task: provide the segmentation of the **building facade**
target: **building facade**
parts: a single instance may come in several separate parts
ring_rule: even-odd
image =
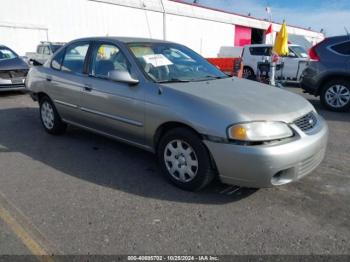
[[[91,36],[131,36],[170,40],[186,45],[206,57],[217,57],[223,47],[241,46],[248,43],[259,43],[270,42],[269,38],[264,39],[264,32],[270,24],[268,21],[208,8],[197,5],[184,3],[179,0],[24,0],[2,0],[2,13],[0,19],[0,43],[8,46],[23,56],[27,52],[33,52],[40,41],[67,42],[77,38]],[[312,45],[320,41],[324,38],[323,34],[297,27],[288,26],[288,34],[301,38]],[[273,23],[274,34],[279,31],[281,25]]]

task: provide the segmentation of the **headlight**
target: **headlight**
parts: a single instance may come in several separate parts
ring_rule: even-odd
[[[232,139],[242,141],[251,141],[255,142],[260,141],[268,141],[286,138],[293,136],[293,132],[288,126],[288,125],[282,122],[250,122],[246,123],[237,124],[232,126],[228,129],[228,133],[229,139]]]

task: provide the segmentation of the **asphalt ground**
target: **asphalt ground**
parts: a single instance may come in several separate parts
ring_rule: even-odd
[[[327,121],[330,128],[329,142],[325,160],[313,173],[297,182],[281,187],[256,190],[233,187],[216,181],[206,190],[196,193],[185,192],[169,184],[162,176],[153,155],[138,149],[76,128],[70,127],[65,135],[57,137],[46,134],[40,123],[37,104],[27,95],[19,93],[0,93],[0,254],[178,254],[299,254],[350,254],[350,114],[329,112],[321,109],[318,99],[305,95]],[[288,88],[293,92],[301,93],[300,89]]]

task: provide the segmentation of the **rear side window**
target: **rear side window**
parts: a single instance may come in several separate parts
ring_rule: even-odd
[[[84,70],[84,62],[88,51],[89,45],[88,43],[74,43],[76,44],[72,44],[66,48],[66,50],[61,69],[63,71],[82,74]]]
[[[38,46],[37,51],[38,54],[42,54],[43,52],[43,46],[39,45],[41,46]]]
[[[331,47],[331,49],[332,49],[338,53],[339,53],[343,55],[350,55],[350,42],[343,42],[345,43],[337,44]]]
[[[48,46],[45,46],[43,50],[43,54],[48,55],[50,55],[50,51]]]
[[[64,48],[63,50],[62,50],[57,54],[56,54],[52,60],[51,65],[52,68],[57,70],[61,70],[61,68],[64,56],[65,50]]]
[[[251,47],[249,48],[251,55],[256,56],[270,56],[272,47]]]

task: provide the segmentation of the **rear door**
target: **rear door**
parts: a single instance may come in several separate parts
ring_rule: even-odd
[[[88,76],[86,70],[86,60],[90,43],[86,41],[73,43],[60,51],[60,52],[56,54],[51,63],[51,73],[46,75],[46,80],[49,87],[47,90],[50,96],[53,100],[61,116],[64,120],[76,123],[80,122],[79,110],[81,93],[84,87],[85,80]]]
[[[133,76],[133,69],[130,62],[121,49],[117,44],[108,42],[96,42],[92,51],[91,56],[89,69],[90,77],[85,83],[85,87],[81,97],[81,107],[83,118],[83,124],[88,127],[120,138],[125,140],[139,144],[144,144],[144,91],[140,85],[130,85],[126,83],[111,81],[108,77],[110,71],[117,70],[128,70]]]

